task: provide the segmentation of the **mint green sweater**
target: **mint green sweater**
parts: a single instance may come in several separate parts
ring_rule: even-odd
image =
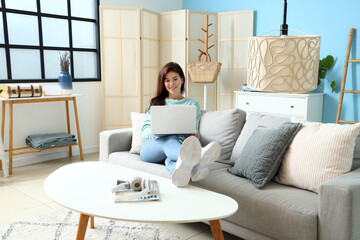
[[[194,99],[186,97],[184,99],[178,100],[166,98],[165,101],[165,105],[195,105],[197,110],[196,117],[196,129],[199,133],[199,125],[201,114],[200,105],[198,101]],[[142,126],[142,136],[146,139],[153,138],[152,134],[151,133],[151,119],[150,110],[146,112],[144,122]],[[181,141],[182,142],[184,138],[182,138]]]

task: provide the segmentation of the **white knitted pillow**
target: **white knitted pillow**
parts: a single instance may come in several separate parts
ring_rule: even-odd
[[[136,154],[140,154],[141,145],[144,140],[144,139],[141,134],[141,131],[145,116],[145,114],[141,113],[139,113],[131,112],[132,128],[132,142],[131,146],[130,153]]]
[[[294,138],[285,155],[275,181],[285,185],[289,185],[316,192],[321,184],[331,179],[350,171],[352,165],[355,140],[359,133],[360,129],[360,123],[352,125],[326,124],[311,122],[303,122],[303,126]],[[300,122],[293,119],[292,122]]]

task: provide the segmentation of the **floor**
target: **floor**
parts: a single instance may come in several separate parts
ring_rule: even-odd
[[[2,177],[4,172],[0,171],[0,225],[6,225],[12,222],[26,219],[60,210],[63,208],[51,200],[45,193],[43,189],[43,184],[45,179],[51,172],[64,165],[71,163],[80,161],[79,155],[71,158],[63,158],[26,166],[17,167],[13,169],[13,175],[7,178]],[[188,223],[186,224],[156,224],[159,226],[179,235],[181,237],[185,239],[196,240],[208,240],[213,239],[209,225],[202,223]],[[98,153],[93,153],[84,155],[85,161],[98,161]],[[223,237],[227,240],[239,240],[239,238],[225,232]]]

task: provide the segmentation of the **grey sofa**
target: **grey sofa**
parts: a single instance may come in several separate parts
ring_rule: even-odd
[[[360,170],[355,165],[351,172],[340,176],[322,184],[318,194],[313,192],[279,184],[272,181],[263,188],[258,190],[248,179],[230,174],[226,169],[232,164],[230,160],[239,155],[242,145],[242,134],[252,134],[242,131],[246,119],[245,112],[233,109],[233,110],[210,112],[203,112],[200,124],[200,140],[203,146],[211,141],[218,141],[222,148],[222,154],[218,161],[209,166],[210,172],[208,177],[201,181],[190,183],[193,185],[227,195],[236,200],[239,206],[238,211],[233,215],[221,221],[223,230],[245,239],[302,239],[306,240],[317,239],[331,240],[360,239]],[[128,153],[131,147],[132,129],[102,131],[100,135],[100,161],[116,164],[169,178],[171,177],[164,165],[142,162],[140,155]],[[262,119],[262,123],[255,123],[255,126],[261,124],[272,126],[289,119],[270,117],[273,119]],[[360,160],[355,161],[359,166]]]

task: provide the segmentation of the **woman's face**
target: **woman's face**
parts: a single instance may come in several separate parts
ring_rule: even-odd
[[[174,97],[181,96],[181,87],[184,81],[183,80],[179,75],[178,73],[174,72],[170,72],[165,75],[164,83],[165,87],[169,93],[169,97],[173,96]]]

